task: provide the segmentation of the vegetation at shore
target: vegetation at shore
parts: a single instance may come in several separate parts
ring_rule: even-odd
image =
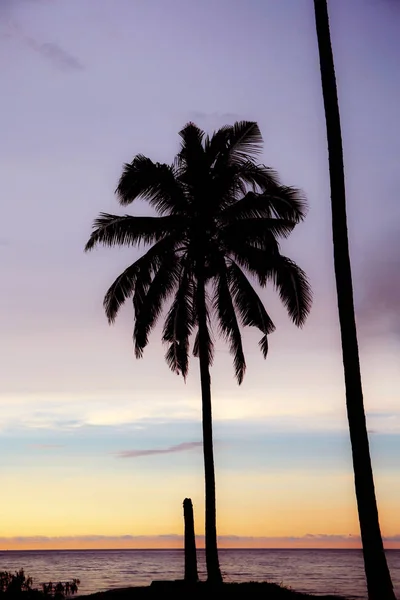
[[[78,587],[80,583],[79,579],[74,579],[64,582],[53,582],[41,583],[39,588],[33,586],[33,577],[25,575],[24,569],[21,569],[14,573],[6,571],[0,572],[0,597],[9,598],[20,598],[24,600],[46,600],[50,599],[59,600],[65,600],[65,598],[72,596],[78,592]]]
[[[200,600],[217,592],[218,597],[235,600],[244,599],[257,600],[266,597],[270,600],[313,599],[317,596],[297,592],[286,586],[268,582],[221,583],[215,584],[206,582],[188,583],[183,580],[173,581],[155,581],[149,586],[142,586],[122,588],[84,595],[84,599],[101,600],[155,599],[170,597],[177,599],[191,598]],[[25,575],[24,569],[13,573],[5,571],[0,573],[0,598],[8,599],[33,600],[64,600],[78,593],[79,579],[72,579],[71,581],[54,583],[52,582],[40,584],[39,588],[33,586],[33,577]],[[347,600],[340,596],[330,595],[318,596],[318,600]]]
[[[232,600],[242,599],[255,600],[261,599],[276,600],[317,599],[314,595],[300,593],[281,585],[265,582],[227,583],[219,584],[216,590],[214,585],[203,582],[190,585],[179,581],[156,582],[146,587],[134,587],[112,590],[89,595],[84,598],[94,600],[127,600],[131,598],[135,600],[144,598],[152,599],[167,598],[182,599],[187,598],[200,600],[216,593],[217,598]],[[330,595],[318,596],[318,600],[346,600],[342,597]]]

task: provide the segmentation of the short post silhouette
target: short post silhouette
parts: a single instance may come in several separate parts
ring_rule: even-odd
[[[195,537],[194,524],[193,504],[190,498],[185,498],[183,502],[184,516],[184,543],[185,569],[184,580],[188,583],[195,583],[198,581],[197,560]]]

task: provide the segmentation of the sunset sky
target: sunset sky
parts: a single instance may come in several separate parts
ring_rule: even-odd
[[[204,531],[200,388],[197,359],[192,359],[188,383],[170,372],[164,360],[160,322],[141,361],[135,360],[132,349],[132,309],[128,303],[113,328],[108,325],[102,307],[103,295],[114,278],[139,255],[136,250],[99,249],[86,256],[82,250],[99,211],[121,212],[113,193],[123,164],[140,151],[157,161],[171,162],[178,149],[178,132],[189,119],[208,131],[241,119],[258,121],[266,143],[262,161],[278,171],[284,184],[300,187],[308,197],[310,213],[282,248],[308,273],[314,292],[313,310],[303,330],[293,327],[272,290],[261,293],[278,328],[270,338],[270,356],[264,362],[258,349],[259,334],[245,331],[248,370],[242,387],[236,385],[227,347],[219,341],[212,373],[219,536],[221,546],[302,547],[359,545],[358,530],[346,414],[333,270],[325,130],[312,0],[0,0],[1,135],[0,154],[0,272],[0,471],[1,493],[0,548],[168,547],[181,546],[183,498],[192,497],[200,545]],[[382,530],[388,547],[400,547],[400,201],[400,137],[399,4],[390,0],[330,0],[331,24],[341,106],[348,194],[349,227],[366,408]]]

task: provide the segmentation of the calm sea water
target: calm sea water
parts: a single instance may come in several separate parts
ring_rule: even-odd
[[[25,572],[33,577],[35,584],[52,580],[67,580],[78,577],[81,581],[80,595],[108,589],[150,584],[153,579],[175,579],[183,577],[183,552],[179,550],[113,550],[53,551],[0,551],[0,570],[9,570],[14,571],[24,567]],[[366,599],[366,592],[361,551],[354,550],[277,550],[267,549],[248,550],[220,550],[220,562],[226,581],[260,581],[264,580],[284,584],[296,590],[316,594],[340,594],[349,599]],[[388,560],[398,599],[400,599],[400,550],[392,550],[387,552]],[[201,579],[205,578],[204,551],[199,550],[198,555],[199,574]]]

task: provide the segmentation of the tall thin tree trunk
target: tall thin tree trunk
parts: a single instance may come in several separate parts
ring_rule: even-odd
[[[222,583],[222,578],[219,563],[217,544],[216,521],[216,502],[212,423],[211,394],[211,382],[209,370],[209,355],[208,351],[207,318],[205,295],[205,284],[203,274],[199,273],[197,277],[197,306],[199,337],[199,355],[202,399],[203,452],[204,456],[205,484],[205,547],[208,582],[213,583]]]
[[[356,494],[369,600],[396,600],[384,550],[379,523],[364,407],[354,306],[351,269],[348,240],[342,139],[336,80],[330,34],[327,0],[314,0],[316,26],[318,41],[323,97],[324,101],[329,157],[334,258],[338,308],[341,334],[347,410],[351,442]]]

